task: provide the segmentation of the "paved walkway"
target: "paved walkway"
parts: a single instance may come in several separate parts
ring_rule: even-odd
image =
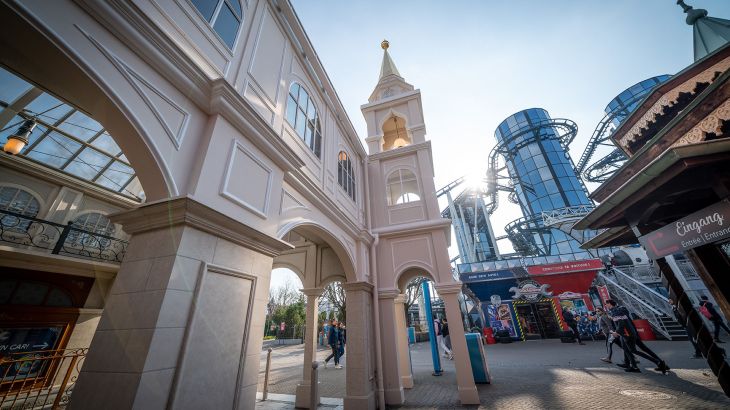
[[[492,384],[478,386],[482,406],[459,407],[453,362],[443,361],[444,376],[433,377],[429,346],[426,342],[412,346],[412,353],[415,387],[406,391],[406,402],[403,408],[444,409],[452,408],[545,409],[622,409],[626,408],[659,409],[730,409],[730,400],[722,392],[704,359],[689,359],[692,351],[689,342],[649,342],[648,345],[672,367],[669,375],[663,375],[652,370],[654,365],[644,360],[639,364],[642,374],[626,373],[614,366],[597,360],[605,355],[604,341],[589,342],[584,346],[573,344],[563,344],[556,340],[521,342],[503,345],[489,345],[485,348],[492,378]],[[293,346],[275,350],[272,368],[277,368],[279,361],[283,364],[278,373],[272,372],[271,392],[293,395],[302,370],[302,346]],[[342,397],[344,393],[344,370],[324,369],[320,372],[323,397]],[[292,409],[291,401],[283,400],[277,403],[258,402],[257,409]],[[260,391],[263,383],[265,352],[262,356]],[[330,402],[325,408],[336,406],[336,402]],[[323,359],[326,352],[321,351],[318,358]],[[270,407],[275,404],[281,407]]]

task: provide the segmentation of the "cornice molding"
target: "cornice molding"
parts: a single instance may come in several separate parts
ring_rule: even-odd
[[[429,139],[425,141],[398,148],[380,152],[372,154],[367,157],[368,163],[376,161],[380,161],[405,155],[423,150],[431,151],[431,143]]]
[[[383,290],[378,290],[378,298],[381,299],[395,299],[401,295],[401,293],[399,289],[381,289]]]
[[[55,169],[26,158],[2,154],[0,157],[0,168],[6,167],[27,175],[43,180],[56,185],[69,187],[75,190],[80,191],[89,196],[103,201],[112,205],[127,209],[131,209],[140,205],[140,203],[124,196],[105,189]]]
[[[325,289],[321,288],[302,288],[304,289],[300,289],[301,293],[309,297],[317,297],[321,296]]]
[[[448,234],[451,227],[451,220],[443,218],[439,220],[431,220],[387,226],[373,229],[373,233],[378,235],[382,238],[386,238],[410,235],[419,234],[442,230]]]
[[[411,100],[414,96],[420,100],[420,89],[415,89],[407,92],[389,97],[369,103],[364,104],[360,106],[362,112],[365,113],[379,109],[383,109],[405,102],[405,100]]]
[[[441,295],[450,294],[454,294],[458,293],[462,291],[462,282],[455,282],[453,283],[437,283],[434,287],[438,294],[443,294]]]
[[[121,224],[126,232],[133,235],[139,233],[169,228],[180,225],[188,226],[202,231],[272,257],[279,255],[282,251],[292,249],[292,245],[268,235],[233,219],[188,197],[181,197],[148,204],[135,209],[110,215],[111,221]]]
[[[354,282],[342,284],[342,288],[347,292],[353,292],[362,291],[367,292],[372,294],[374,287],[371,283],[362,281],[357,281],[359,282]]]

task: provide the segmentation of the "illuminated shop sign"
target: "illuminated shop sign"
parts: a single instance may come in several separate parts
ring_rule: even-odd
[[[667,225],[662,228],[640,237],[639,240],[646,250],[649,257],[653,259],[657,259],[675,253],[691,249],[730,237],[730,202],[726,199]]]

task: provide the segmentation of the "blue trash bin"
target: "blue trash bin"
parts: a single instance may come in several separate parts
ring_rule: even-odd
[[[409,327],[407,328],[408,336],[408,343],[410,344],[414,344],[416,343],[415,328],[413,327]]]
[[[467,345],[467,350],[471,364],[475,383],[490,383],[490,377],[487,364],[486,357],[485,357],[481,335],[477,333],[469,333],[465,334]]]

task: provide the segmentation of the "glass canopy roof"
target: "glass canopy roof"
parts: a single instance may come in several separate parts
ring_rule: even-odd
[[[112,136],[96,121],[81,111],[27,82],[0,66],[0,144],[4,144],[8,136],[14,133],[25,119],[34,119],[38,124],[30,135],[28,144],[19,155],[33,161],[61,171],[138,201],[144,201],[145,194],[133,169]]]

